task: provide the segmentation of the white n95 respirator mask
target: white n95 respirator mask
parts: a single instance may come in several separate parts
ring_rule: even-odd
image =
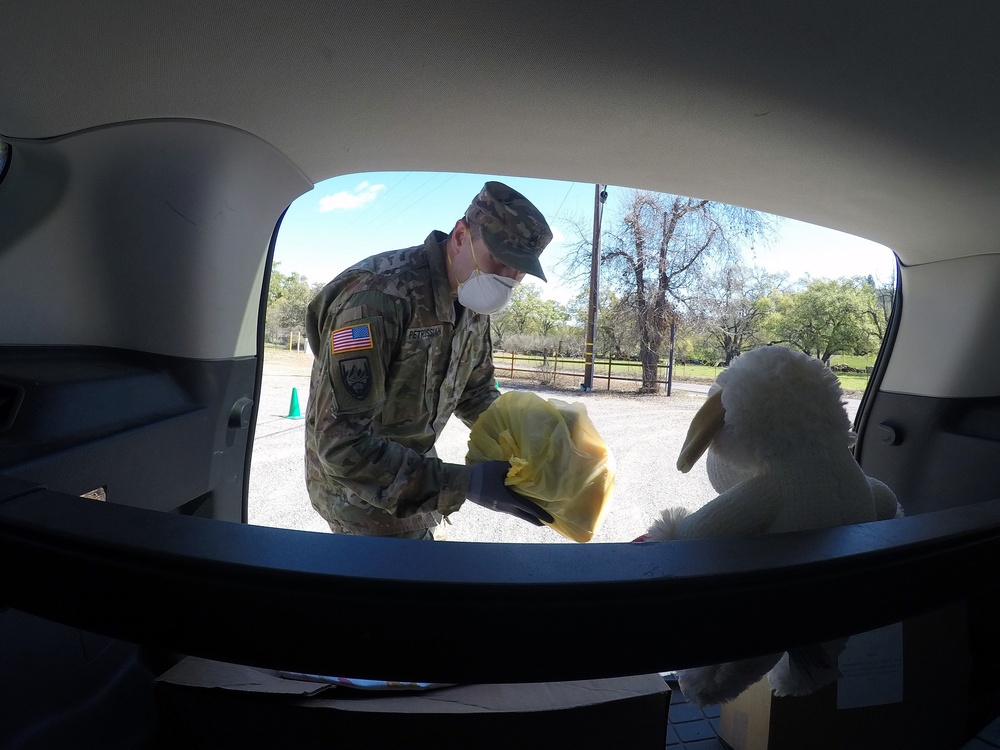
[[[514,279],[493,274],[483,274],[477,269],[469,279],[458,286],[458,301],[465,307],[477,313],[489,315],[503,310],[510,302],[514,289],[519,283]]]
[[[469,237],[475,269],[472,275],[464,282],[458,284],[458,301],[465,307],[477,313],[489,315],[503,310],[510,302],[514,288],[520,283],[515,279],[495,274],[484,274],[479,269],[470,231]]]

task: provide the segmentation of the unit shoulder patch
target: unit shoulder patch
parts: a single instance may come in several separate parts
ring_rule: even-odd
[[[346,391],[357,400],[362,401],[366,398],[371,390],[373,380],[371,367],[367,357],[358,357],[338,361],[341,380]]]
[[[335,319],[329,329],[327,343],[328,353],[324,366],[327,376],[326,383],[334,414],[356,414],[375,409],[384,401],[386,368],[383,358],[385,337],[383,320],[378,317]]]

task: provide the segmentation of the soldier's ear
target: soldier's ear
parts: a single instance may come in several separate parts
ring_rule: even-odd
[[[450,237],[455,241],[456,248],[465,243],[466,235],[471,229],[466,221],[462,217],[456,221]]]

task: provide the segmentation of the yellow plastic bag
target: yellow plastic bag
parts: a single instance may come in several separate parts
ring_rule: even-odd
[[[508,486],[538,503],[554,517],[551,527],[564,536],[576,542],[589,542],[602,523],[614,485],[614,461],[606,445],[589,419],[583,404],[573,404],[555,399],[546,400],[532,393],[511,391],[503,394],[481,415],[471,429],[466,462],[470,464],[493,460],[509,461],[511,465],[506,482]]]

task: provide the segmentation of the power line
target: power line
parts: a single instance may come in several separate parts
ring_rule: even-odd
[[[376,217],[369,223],[369,227],[374,224],[379,220],[393,211],[398,206],[429,183],[441,176],[439,173],[435,173],[427,180],[422,183]],[[416,201],[422,200],[432,194],[449,181],[454,178],[454,174],[422,197]]]
[[[367,207],[353,217],[350,222],[343,227],[343,231],[349,228],[362,218],[376,205],[374,201]],[[383,197],[387,195],[413,175],[413,172],[407,172],[402,178],[383,193]]]
[[[556,211],[551,221],[554,222],[559,216],[563,206],[568,198],[573,189],[578,185],[571,183],[569,188],[567,192]]]

